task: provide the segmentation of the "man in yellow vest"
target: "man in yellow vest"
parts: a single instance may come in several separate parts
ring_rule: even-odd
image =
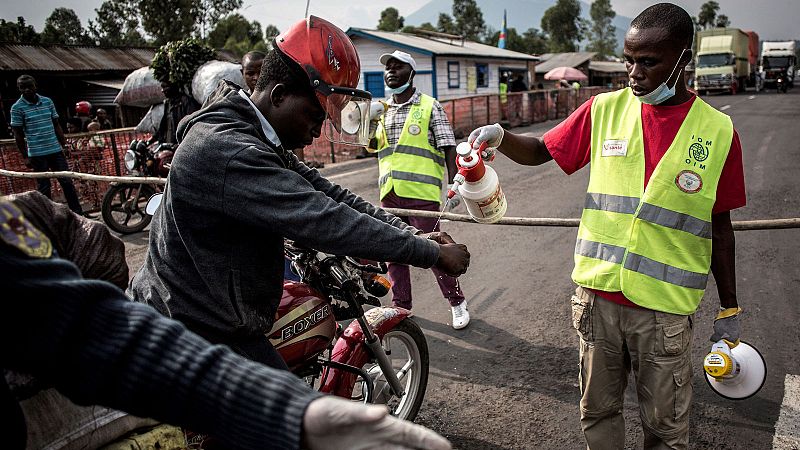
[[[687,90],[683,82],[683,69],[691,59],[694,28],[689,14],[674,4],[662,3],[649,7],[633,20],[624,40],[624,56],[629,77],[629,88],[595,96],[541,139],[507,133],[495,125],[478,128],[468,138],[475,149],[484,141],[520,164],[538,165],[553,159],[569,174],[590,163],[590,178],[575,251],[575,267],[571,277],[579,287],[572,299],[572,320],[580,338],[581,426],[590,449],[624,448],[623,396],[630,371],[634,373],[646,448],[687,448],[689,409],[692,393],[691,347],[693,332],[692,317],[705,291],[709,271],[713,272],[718,289],[721,308],[714,321],[712,341],[726,339],[732,347],[739,343],[739,312],[736,293],[734,236],[729,211],[746,204],[740,142],[729,117],[717,111]]]
[[[382,207],[435,211],[441,210],[441,198],[442,182],[446,173],[450,181],[457,172],[455,161],[455,140],[451,126],[441,105],[433,97],[420,93],[413,85],[413,79],[416,72],[416,62],[409,53],[398,51],[381,55],[379,60],[385,67],[384,80],[391,94],[386,112],[380,117],[370,151],[378,152],[380,197]],[[467,326],[470,320],[467,305],[457,279],[432,268],[442,293],[451,306],[453,328],[461,329]],[[411,283],[408,265],[389,263],[389,275],[392,281],[393,304],[408,309],[412,307]],[[400,216],[403,221],[426,233],[439,229],[437,219]],[[460,201],[460,197],[450,200],[449,208],[454,208]]]

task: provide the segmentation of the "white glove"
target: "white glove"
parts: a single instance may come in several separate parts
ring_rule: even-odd
[[[462,196],[456,188],[454,197],[449,199],[447,206],[448,211],[454,210],[457,206],[461,204],[462,200]],[[453,184],[448,184],[448,191],[453,190]]]
[[[369,115],[370,121],[378,121],[385,112],[389,105],[384,102],[380,101],[375,101],[370,103],[370,111]]]
[[[314,450],[321,449],[330,450],[345,449],[349,450],[385,448],[398,449],[415,449],[448,450],[452,448],[448,440],[428,428],[390,416],[385,407],[376,405],[365,405],[332,396],[326,396],[313,400],[308,406],[303,417],[303,439],[304,447]]]
[[[478,150],[482,143],[486,142],[487,148],[482,152],[481,157],[486,160],[491,161],[494,156],[494,150],[501,145],[504,135],[504,130],[499,124],[495,123],[495,124],[480,127],[472,131],[469,136],[468,141],[473,149]]]

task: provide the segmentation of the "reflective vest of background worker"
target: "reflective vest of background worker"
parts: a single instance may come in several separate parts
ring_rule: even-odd
[[[443,178],[447,172],[449,181],[456,174],[455,159],[455,138],[444,110],[435,99],[416,90],[413,85],[416,63],[412,56],[405,52],[395,51],[390,54],[381,54],[380,63],[385,65],[384,80],[392,97],[388,100],[385,113],[373,125],[375,136],[369,150],[378,152],[380,197],[382,207],[400,208],[431,211],[439,211]],[[457,278],[450,277],[432,267],[442,293],[451,305],[453,329],[465,328],[471,319]],[[408,265],[389,263],[389,275],[392,281],[393,304],[408,309],[412,309],[411,279]],[[429,218],[400,216],[402,220],[426,233],[439,229],[436,219]],[[461,201],[453,198],[449,205],[452,210]]]

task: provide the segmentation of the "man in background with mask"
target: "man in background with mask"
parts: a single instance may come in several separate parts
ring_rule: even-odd
[[[441,211],[441,193],[443,177],[451,181],[457,172],[455,161],[455,138],[445,112],[436,99],[418,91],[412,84],[416,71],[416,62],[410,54],[397,50],[381,55],[379,61],[385,66],[384,79],[390,95],[384,115],[380,117],[369,151],[378,152],[380,197],[382,207],[432,211]],[[441,291],[451,308],[453,329],[462,329],[468,325],[470,318],[466,303],[457,278],[450,277],[433,267]],[[412,302],[410,271],[407,265],[389,263],[389,273],[392,283],[393,305],[411,310]],[[425,232],[439,231],[438,220],[431,218],[402,216],[402,220]],[[460,203],[460,195],[450,200],[449,206],[451,210]]]
[[[593,97],[542,138],[509,134],[494,124],[474,130],[469,139],[474,149],[484,141],[520,164],[538,165],[554,159],[568,175],[590,163],[590,178],[575,251],[575,267],[571,277],[578,287],[572,299],[572,319],[580,338],[581,426],[590,449],[623,448],[625,437],[623,398],[630,370],[634,372],[646,448],[687,448],[691,384],[692,317],[705,291],[709,271],[713,272],[718,289],[721,308],[715,319],[711,341],[726,340],[734,347],[739,341],[739,312],[736,293],[734,236],[729,212],[746,204],[740,141],[729,117],[717,111],[686,89],[682,72],[692,56],[693,23],[688,13],[674,4],[662,3],[649,7],[633,20],[624,41],[624,54],[630,87]]]

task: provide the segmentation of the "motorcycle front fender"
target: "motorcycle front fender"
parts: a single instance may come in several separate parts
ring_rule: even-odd
[[[371,355],[365,343],[363,330],[357,320],[353,320],[336,342],[331,354],[331,360],[346,365],[361,368],[370,360]],[[364,317],[374,333],[381,339],[401,321],[412,315],[411,311],[397,307],[379,307],[367,311]],[[356,374],[336,368],[326,367],[323,371],[321,379],[323,383],[320,387],[320,392],[329,393],[345,398],[350,398],[357,376]]]

